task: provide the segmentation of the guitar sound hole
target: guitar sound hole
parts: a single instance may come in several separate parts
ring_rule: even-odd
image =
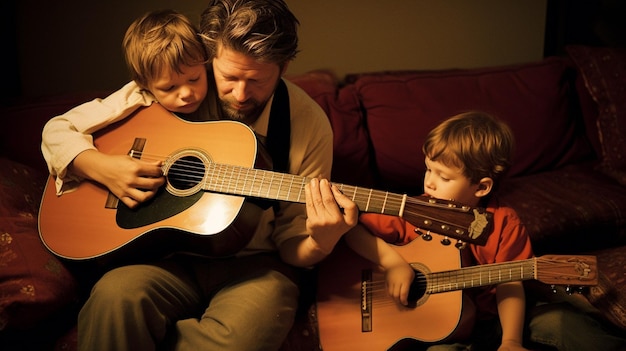
[[[193,156],[185,156],[176,160],[169,169],[167,176],[169,184],[174,188],[180,190],[186,190],[192,188],[203,180],[205,173],[205,166],[200,158]]]
[[[418,270],[415,270],[415,276],[413,280],[409,289],[408,302],[408,307],[414,308],[417,307],[417,303],[424,295],[426,291],[426,279],[423,273]]]

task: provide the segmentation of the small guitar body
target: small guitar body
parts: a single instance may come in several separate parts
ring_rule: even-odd
[[[407,245],[401,246],[391,245],[414,269],[417,274],[410,291],[410,307],[401,306],[389,297],[384,286],[384,273],[348,248],[345,244],[338,245],[331,255],[320,263],[317,292],[317,315],[320,341],[323,351],[348,350],[386,350],[403,339],[412,339],[427,343],[438,342],[468,332],[460,326],[463,310],[462,289],[496,284],[511,281],[534,279],[548,284],[585,286],[597,284],[597,268],[595,256],[579,256],[549,255],[525,260],[461,268],[460,252],[453,246],[444,246],[437,240],[427,241],[417,238]]]
[[[319,264],[317,295],[316,305],[320,343],[324,351],[345,350],[385,350],[400,340],[406,338],[414,338],[425,342],[442,340],[454,332],[461,317],[462,309],[462,290],[429,296],[427,302],[416,308],[408,308],[395,303],[388,295],[384,285],[384,273],[369,261],[359,256],[340,241],[332,254]],[[432,270],[443,271],[452,270],[461,268],[461,258],[458,250],[451,246],[444,246],[434,241],[425,241],[419,238],[404,246],[393,246],[409,262],[417,262],[412,256],[419,256],[419,262],[428,262]],[[367,303],[363,306],[363,293],[369,294],[370,308],[367,312]],[[372,274],[371,281],[377,282],[375,286],[368,288],[368,279],[364,279],[364,275]]]

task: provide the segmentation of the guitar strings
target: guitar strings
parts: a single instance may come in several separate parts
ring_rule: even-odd
[[[212,187],[208,190],[219,190],[237,194],[276,199],[284,199],[292,201],[303,202],[304,198],[303,193],[304,189],[303,185],[311,179],[290,174],[282,174],[282,177],[286,177],[292,180],[291,185],[275,184],[275,177],[266,175],[275,173],[270,171],[230,165],[212,163],[205,165],[203,161],[195,156],[180,158],[174,161],[168,170],[167,176],[172,179],[178,184],[197,184],[203,181],[207,175],[207,186]],[[443,205],[387,192],[342,184],[336,184],[346,196],[351,197],[354,202],[370,204],[381,211],[366,211],[385,214],[385,210],[394,211],[388,214],[396,215],[405,203],[428,207],[447,207]],[[410,214],[451,226],[463,226],[448,219],[405,208],[405,213]],[[169,157],[137,151],[133,151],[131,156],[153,160],[167,161]],[[253,193],[251,188],[268,188],[267,194]],[[272,189],[276,189],[276,197],[268,197]],[[231,177],[219,176],[230,173]],[[249,191],[245,191],[246,186],[250,187]],[[212,169],[215,173],[207,174]]]
[[[593,267],[582,259],[574,257],[566,259],[553,259],[545,257],[539,257],[524,260],[496,263],[487,265],[471,266],[453,270],[421,274],[417,272],[418,276],[413,281],[412,289],[418,289],[426,294],[430,294],[460,290],[475,287],[485,287],[511,281],[521,281],[535,279],[542,281],[546,280],[550,283],[560,285],[591,285],[595,280],[595,275]],[[365,285],[366,292],[371,293],[374,297],[378,294],[382,293],[391,299],[388,294],[384,274],[379,272],[374,277],[383,275],[383,279],[375,279],[361,283]],[[534,275],[539,272],[538,277]]]

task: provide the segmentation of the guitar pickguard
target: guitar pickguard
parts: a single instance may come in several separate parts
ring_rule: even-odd
[[[183,212],[191,207],[202,197],[203,193],[199,192],[185,197],[177,196],[171,194],[162,187],[153,199],[138,208],[132,209],[126,206],[121,201],[118,205],[116,216],[117,225],[121,228],[126,229],[131,229],[138,228],[153,224],[161,221]]]

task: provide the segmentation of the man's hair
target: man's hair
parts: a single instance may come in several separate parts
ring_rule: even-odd
[[[180,65],[191,66],[208,62],[207,53],[196,27],[184,15],[172,10],[159,10],[147,13],[133,22],[127,30],[122,44],[128,69],[132,79],[143,89],[147,89],[149,83],[160,77],[166,69],[180,74]]]
[[[460,114],[447,119],[436,127],[428,134],[422,149],[424,155],[434,161],[440,162],[448,166],[454,166],[460,168],[465,176],[474,183],[478,183],[483,177],[491,177],[495,184],[510,167],[514,144],[514,138],[512,132],[507,124],[486,113],[472,111]]]
[[[219,45],[231,50],[247,55],[261,62],[275,63],[282,67],[296,56],[298,43],[297,29],[299,22],[283,0],[212,0],[201,16],[200,28],[202,37],[206,46],[210,59],[216,57]]]

